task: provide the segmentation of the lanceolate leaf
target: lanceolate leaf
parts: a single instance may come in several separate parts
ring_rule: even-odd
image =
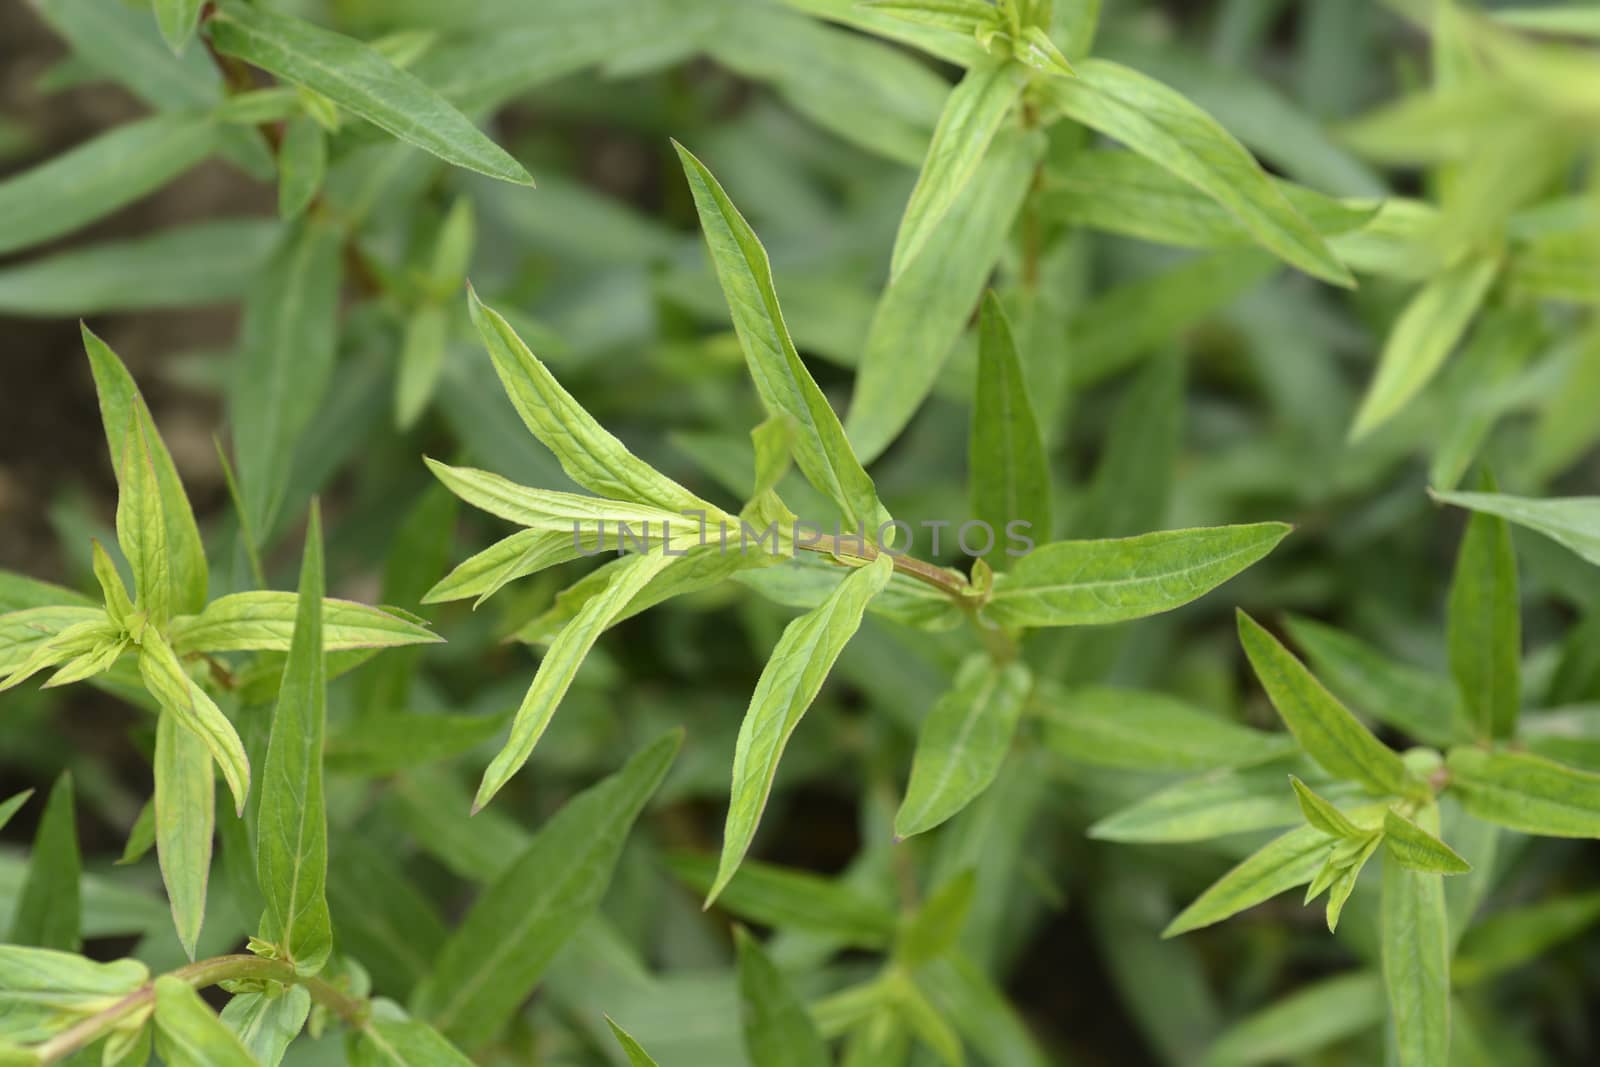
[[[798,999],[783,974],[757,941],[741,928],[736,933],[740,1005],[745,1047],[751,1063],[774,1067],[828,1067],[832,1060],[803,1002]]]
[[[500,1030],[541,978],[554,955],[598,905],[632,824],[665,775],[681,742],[681,732],[674,731],[641,750],[619,771],[575,797],[544,824],[527,848],[479,898],[441,953],[433,972],[416,993],[414,1009],[455,1039],[481,1044]]]
[[[154,7],[157,20],[163,36],[174,51],[181,54],[194,34],[203,0],[155,0]]]
[[[583,661],[599,636],[651,580],[676,561],[659,550],[630,557],[613,572],[604,590],[590,599],[550,646],[513,720],[510,737],[486,770],[474,800],[473,811],[480,810],[524,764],[549,723]]]
[[[162,707],[163,713],[177,716],[179,723],[202,740],[218,765],[234,797],[236,810],[242,814],[250,780],[250,768],[243,746],[233,725],[215,703],[187,673],[183,665],[160,635],[147,627],[139,657],[140,673],[146,686]]]
[[[1308,823],[1333,837],[1342,838],[1353,838],[1362,836],[1364,832],[1356,826],[1335,807],[1308,787],[1297,777],[1291,775],[1290,780],[1302,811]]]
[[[555,454],[569,476],[581,486],[609,499],[649,504],[675,514],[698,511],[714,516],[718,510],[635,456],[614,436],[607,431],[568,393],[502,317],[480,301],[475,291],[469,291],[469,307],[475,324],[509,398],[530,431]]]
[[[1470,517],[1459,550],[1449,598],[1449,662],[1465,707],[1481,738],[1509,738],[1515,734],[1520,704],[1521,628],[1516,559],[1508,524],[1497,516],[1478,513]]]
[[[393,1002],[380,999],[374,1004],[372,1017],[363,1029],[353,1062],[356,1067],[470,1067],[472,1061],[454,1045],[425,1021],[409,1016]]]
[[[1393,417],[1425,387],[1466,332],[1497,274],[1498,262],[1488,258],[1470,258],[1427,283],[1408,304],[1393,327],[1379,357],[1377,370],[1357,413],[1351,432],[1352,439],[1362,437]]]
[[[192,960],[204,919],[213,850],[215,812],[213,760],[204,741],[181,723],[177,715],[165,711],[157,717],[153,814],[157,856],[179,941]]]
[[[1581,497],[1546,499],[1535,499],[1496,493],[1435,492],[1435,499],[1479,512],[1498,516],[1547,536],[1575,552],[1590,563],[1600,565],[1600,497]]]
[[[1312,225],[1296,211],[1244,147],[1210,117],[1177,92],[1133,70],[1104,59],[1088,59],[1077,64],[1077,78],[1052,78],[1043,84],[1052,102],[1071,118],[1104,133],[1165,168],[1227,207],[1264,247],[1309,274],[1340,285],[1354,285],[1353,279]]]
[[[1238,613],[1239,638],[1257,676],[1279,714],[1311,757],[1334,776],[1362,782],[1376,792],[1391,794],[1413,793],[1418,786],[1399,757],[1372,735],[1277,639],[1242,611]]]
[[[1233,868],[1172,920],[1163,932],[1163,937],[1170,937],[1213,924],[1291,888],[1309,882],[1323,863],[1328,847],[1327,835],[1315,827],[1303,826],[1281,835]]]
[[[47,800],[29,858],[27,876],[16,902],[9,939],[16,944],[73,952],[79,949],[81,941],[81,860],[78,843],[72,777],[64,772],[57,780]]]
[[[154,116],[122,125],[38,166],[0,182],[0,254],[37,244],[80,228],[161,187],[209,155],[217,145],[217,127],[206,117],[187,114]]]
[[[154,985],[154,1015],[157,1053],[169,1067],[259,1067],[239,1037],[224,1024],[194,989],[180,978],[165,974],[156,979]]]
[[[1550,899],[1498,912],[1472,925],[1461,940],[1452,967],[1452,980],[1458,985],[1474,984],[1535,960],[1553,947],[1584,932],[1600,919],[1600,893],[1592,892]]]
[[[196,612],[205,604],[208,576],[204,551],[190,505],[165,444],[161,441],[143,397],[118,357],[85,326],[81,332],[97,388],[102,418],[119,487],[118,536],[133,568],[139,608],[161,624],[174,612]]]
[[[276,591],[255,591],[228,595],[211,602],[197,615],[174,618],[170,631],[174,651],[180,654],[253,650],[289,651],[300,599],[294,594]],[[381,609],[351,601],[325,598],[320,607],[324,651],[390,647],[439,642],[441,638],[422,626]]]
[[[1007,60],[981,62],[968,70],[947,98],[920,174],[909,201],[896,238],[891,265],[891,281],[900,275],[924,248],[933,230],[953,205],[977,169],[989,145],[1020,93],[1025,80],[1021,69]]]
[[[707,897],[708,906],[733,877],[750,844],[769,795],[782,752],[799,721],[816,696],[840,652],[859,627],[867,603],[889,582],[893,562],[887,554],[848,573],[822,605],[788,624],[763,670],[744,717],[735,749],[732,793],[717,876]]]
[[[1256,730],[1205,712],[1161,693],[1100,686],[1069,690],[1041,684],[1038,702],[1044,713],[1044,745],[1064,760],[1096,766],[1155,771],[1196,771],[1265,762],[1296,750],[1293,737]]]
[[[227,3],[207,25],[217,49],[323,95],[346,110],[452,164],[503,180],[531,186],[532,180],[524,168],[477,129],[470,120],[421,81],[389,61],[381,53],[358,41],[293,18],[241,3]]]
[[[895,819],[895,835],[905,837],[930,830],[966,807],[994,781],[1008,752],[1032,680],[1026,666],[1016,662],[1000,668],[988,655],[975,655],[963,664],[951,689],[931,708],[920,730],[906,794]]]
[[[308,115],[289,120],[279,150],[279,215],[285,219],[293,219],[303,213],[316,195],[322,183],[327,168],[327,139],[321,127]]]
[[[26,789],[8,798],[4,802],[0,802],[0,830],[3,830],[5,826],[22,806],[33,796],[34,789]]]
[[[606,1021],[619,1045],[622,1047],[631,1067],[659,1067],[656,1062],[633,1037],[624,1030],[613,1020],[608,1015]]]
[[[843,945],[868,949],[886,948],[895,930],[896,915],[886,905],[839,880],[747,859],[717,899],[718,907],[741,919],[765,926],[816,934]],[[666,856],[669,869],[696,893],[705,894],[714,882],[717,864],[713,856],[676,851]]]
[[[982,613],[997,624],[1019,626],[1058,626],[1098,624],[1125,621],[1172,610],[1205,594],[1268,554],[1292,528],[1279,522],[1249,525],[1166,531],[1122,539],[1058,542],[1033,551],[996,579],[993,594]]]
[[[1009,323],[997,298],[992,291],[984,298],[980,323],[979,368],[969,432],[968,475],[973,518],[987,523],[995,536],[995,548],[983,557],[997,569],[1004,569],[1008,560],[1001,548],[1003,534],[1015,523],[1041,543],[1052,535],[1050,472]]]
[[[877,497],[875,487],[851,449],[839,419],[799,357],[783,319],[767,253],[753,231],[708,169],[682,146],[676,146],[698,209],[701,225],[752,377],[768,413],[787,415],[795,421],[795,461],[808,480],[837,505],[851,530],[864,525],[870,538],[888,518]]]
[[[1385,862],[1394,861],[1410,869],[1437,874],[1461,874],[1472,870],[1471,865],[1439,838],[1393,810],[1388,810],[1384,816],[1384,834]]]
[[[326,710],[326,669],[324,655],[321,600],[324,587],[320,510],[314,503],[308,528],[298,595],[299,608],[272,724],[263,770],[257,834],[257,873],[265,904],[260,937],[275,945],[281,958],[291,961],[299,974],[316,974],[332,952],[332,927],[326,896],[327,862],[327,823],[323,791],[323,756]]]
[[[1249,1065],[1299,1061],[1336,1042],[1376,1026],[1384,1017],[1386,1008],[1381,976],[1371,971],[1356,971],[1309,984],[1229,1027],[1211,1043],[1205,1062],[1220,1065]]]
[[[1449,752],[1450,791],[1459,797],[1465,810],[1478,818],[1530,834],[1546,836],[1600,838],[1600,775],[1581,771],[1532,754],[1463,747]]]
[[[1431,1067],[1449,1062],[1450,1014],[1450,943],[1442,875],[1411,870],[1386,855],[1384,864],[1381,904],[1382,967],[1401,1067]]]

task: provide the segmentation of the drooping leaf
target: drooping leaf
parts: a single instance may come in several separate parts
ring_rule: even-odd
[[[983,301],[980,323],[979,368],[969,432],[968,475],[972,518],[986,523],[995,534],[995,548],[982,557],[997,569],[1004,569],[1008,559],[1000,549],[1000,531],[1009,531],[1014,523],[1040,540],[1048,540],[1052,533],[1050,472],[1009,323],[997,297],[991,291]]]
[[[669,769],[681,741],[681,731],[674,731],[643,748],[619,771],[579,794],[545,823],[527,847],[482,894],[447,943],[434,968],[414,996],[414,1009],[448,1035],[480,1043],[502,1027],[541,978],[553,957],[600,901],[632,824]]]
[[[867,603],[887,584],[893,570],[891,558],[886,553],[865,566],[851,570],[822,605],[788,624],[764,667],[744,717],[735,750],[732,793],[717,876],[706,898],[708,906],[731,880],[750,845],[769,794],[784,747],[820,689],[839,654],[860,625]]]
[[[756,940],[740,927],[736,932],[740,1010],[745,1047],[751,1062],[776,1067],[826,1067],[831,1062],[827,1050],[803,1002],[799,1000],[782,972]]]
[[[1392,794],[1414,794],[1418,785],[1399,757],[1372,735],[1277,639],[1242,611],[1238,613],[1239,637],[1250,663],[1276,709],[1309,755],[1334,776],[1362,782],[1376,792]]]
[[[157,718],[155,757],[155,788],[152,808],[157,856],[179,940],[191,960],[195,957],[197,943],[205,916],[213,849],[215,812],[213,759],[205,742],[168,711]]]
[[[1434,492],[1433,497],[1442,502],[1497,516],[1545,535],[1570,549],[1589,562],[1600,566],[1600,497],[1580,497],[1537,499],[1498,493]]]
[[[224,1024],[193,988],[180,978],[162,974],[154,982],[155,1050],[169,1067],[258,1067],[249,1050],[236,1034]]]
[[[232,594],[214,600],[196,615],[175,617],[170,630],[173,649],[180,654],[253,650],[288,652],[297,616],[298,597],[292,593],[264,590]],[[395,647],[439,642],[443,639],[423,626],[382,609],[346,600],[323,598],[321,608],[322,647],[326,651]]]
[[[996,623],[1009,626],[1058,626],[1102,624],[1140,618],[1177,608],[1201,596],[1267,555],[1292,529],[1281,522],[1166,531],[1122,539],[1056,542],[1031,552],[998,578],[982,615]]]
[[[51,789],[30,853],[27,875],[16,902],[9,938],[15,944],[76,953],[81,943],[81,893],[82,863],[78,842],[72,776],[64,771]]]
[[[794,420],[794,460],[807,479],[839,507],[845,522],[853,530],[863,525],[871,538],[888,517],[878,499],[875,487],[852,450],[839,419],[800,358],[783,319],[766,250],[710,171],[682,146],[675,144],[692,192],[714,267],[730,308],[734,327],[759,394],[768,414],[783,414]]]
[[[326,713],[326,670],[324,654],[322,595],[325,587],[320,508],[312,504],[299,585],[297,614],[264,762],[258,818],[256,867],[265,907],[259,934],[302,974],[316,975],[331,954],[333,933],[326,895],[327,865],[327,823],[323,784],[323,755]]]
[[[521,165],[474,126],[470,120],[418,78],[396,66],[381,53],[360,41],[320,28],[302,20],[244,4],[227,3],[207,23],[212,42],[221,53],[238,57],[279,77],[323,95],[342,108],[452,164],[505,181],[532,186],[532,179]]]
[[[962,810],[993,783],[1008,752],[1032,681],[1028,668],[1017,662],[1000,667],[988,655],[974,655],[962,664],[951,689],[929,710],[920,730],[905,796],[895,817],[895,835],[903,838],[930,830]]]
[[[1530,834],[1560,837],[1600,838],[1600,775],[1574,769],[1530,753],[1464,747],[1451,750],[1447,757],[1451,793],[1458,796],[1465,811],[1478,818]]]

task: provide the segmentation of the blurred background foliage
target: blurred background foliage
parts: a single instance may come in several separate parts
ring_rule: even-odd
[[[842,411],[868,338],[902,209],[956,67],[851,26],[867,18],[845,0],[299,0],[274,6],[373,40],[478,119],[537,177],[537,190],[483,180],[344,122],[330,134],[321,210],[344,230],[342,294],[327,373],[296,378],[288,489],[262,542],[270,585],[292,589],[306,503],[320,493],[327,514],[330,592],[422,612],[450,643],[383,657],[334,684],[328,751],[334,927],[383,993],[404,999],[463,908],[558,803],[670,724],[689,727],[684,753],[630,845],[602,910],[563,954],[531,1007],[481,1062],[614,1063],[600,1013],[609,1012],[664,1064],[741,1064],[729,913],[776,932],[770,951],[811,999],[868,976],[880,933],[841,935],[839,910],[905,911],[969,866],[977,882],[958,952],[918,979],[980,1063],[1377,1063],[1383,1054],[1373,893],[1358,889],[1334,938],[1317,911],[1280,898],[1218,928],[1162,941],[1170,917],[1264,834],[1160,846],[1096,841],[1089,826],[1187,776],[1174,760],[1098,757],[1031,718],[996,787],[941,831],[897,845],[889,830],[919,723],[966,651],[962,637],[914,632],[870,616],[791,746],[752,858],[828,881],[734,894],[704,915],[697,895],[716,847],[735,735],[751,687],[790,610],[734,585],[683,598],[621,624],[599,644],[531,763],[493,807],[468,820],[469,790],[532,672],[537,650],[509,640],[586,566],[574,563],[507,590],[483,609],[418,604],[446,567],[505,531],[455,505],[417,460],[424,453],[558,489],[571,483],[518,422],[465,318],[459,262],[581,402],[643,458],[717,501],[746,491],[757,405],[668,138],[688,145],[719,177],[769,248],[789,325],[815,376]],[[1192,608],[1131,625],[1052,634],[1032,650],[1036,668],[1060,684],[1107,683],[1168,693],[1227,720],[1270,727],[1273,716],[1242,667],[1229,609],[1325,621],[1380,651],[1350,677],[1413,666],[1445,677],[1444,600],[1462,517],[1432,505],[1423,489],[1457,484],[1482,459],[1511,493],[1579,496],[1600,487],[1600,180],[1600,77],[1589,4],[1555,27],[1457,18],[1451,4],[1318,0],[1106,3],[1093,50],[1167,82],[1209,111],[1274,173],[1335,198],[1403,200],[1336,245],[1361,284],[1337,290],[1225,241],[1147,241],[1145,207],[1078,163],[1084,129],[1052,126],[1040,179],[998,245],[992,283],[1012,312],[1055,472],[1058,536],[1115,536],[1168,527],[1283,518],[1298,529],[1272,557]],[[174,453],[213,549],[215,592],[249,583],[213,437],[260,399],[234,373],[278,235],[279,195],[243,152],[199,163],[156,192],[68,238],[0,257],[0,567],[91,590],[90,534],[108,543],[114,488],[74,319],[83,316],[130,364]],[[85,860],[85,931],[92,954],[180,962],[153,859],[113,866],[149,790],[150,719],[103,692],[24,689],[5,694],[0,753],[5,794],[74,771]],[[19,170],[166,103],[129,58],[159,42],[149,13],[113,0],[39,0],[0,7],[0,168]],[[1537,955],[1458,975],[1459,1063],[1594,1063],[1600,940],[1573,935]],[[1583,705],[1600,700],[1600,571],[1520,530],[1528,707],[1570,707],[1567,758],[1595,767],[1600,743]],[[872,469],[895,516],[961,519],[973,341],[915,329],[950,309],[923,307],[887,342],[904,360],[943,365],[929,400]],[[1497,262],[1494,285],[1443,345],[1460,349],[1401,412],[1352,443],[1349,432],[1383,346],[1418,289],[1472,247]],[[1600,890],[1592,844],[1504,844],[1485,911]],[[0,910],[19,887],[37,806],[12,822],[0,860]],[[226,834],[206,950],[229,951],[253,916],[228,915]],[[337,1041],[294,1045],[294,1064],[339,1059]],[[443,716],[476,718],[481,729],[429,728]],[[1068,26],[1084,6],[1057,0]]]

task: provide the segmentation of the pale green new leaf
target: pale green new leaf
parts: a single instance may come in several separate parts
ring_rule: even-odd
[[[1254,236],[1259,244],[1314,277],[1351,287],[1355,281],[1315,229],[1292,206],[1247,150],[1213,119],[1176,91],[1131,69],[1105,59],[1088,59],[1077,64],[1077,78],[1052,78],[1043,84],[1051,102],[1069,117],[1115,139],[1168,170],[1224,205]]]
[[[141,987],[150,977],[144,964],[130,959],[106,963],[95,962],[76,953],[6,944],[0,946],[0,1018],[4,1019],[5,1040],[21,1043],[45,1040],[76,1019],[94,1012]]]
[[[1465,811],[1478,818],[1530,834],[1559,837],[1600,838],[1600,775],[1578,770],[1529,753],[1463,747],[1450,751],[1446,762],[1451,774],[1450,791],[1459,798]]]
[[[178,716],[167,711],[157,717],[154,769],[153,828],[158,861],[180,944],[192,961],[204,919],[213,851],[215,808],[213,759],[204,741],[181,723]]]
[[[663,523],[676,522],[680,530],[698,535],[699,525],[697,519],[650,505],[521,486],[493,473],[465,467],[452,467],[424,456],[424,463],[447,488],[462,500],[489,513],[531,529],[563,533],[572,545],[578,532],[599,534],[602,522],[610,527],[614,536],[619,524],[627,524],[634,535],[648,535],[651,545],[658,544]],[[707,522],[716,523],[718,513],[713,513]]]
[[[1521,624],[1516,558],[1508,523],[1497,516],[1475,512],[1469,519],[1459,548],[1449,596],[1448,637],[1450,666],[1464,706],[1480,738],[1508,738],[1515,735],[1520,705]]]
[[[1392,809],[1384,813],[1383,842],[1387,861],[1393,860],[1410,869],[1437,874],[1463,874],[1473,869],[1469,863],[1440,839]]]
[[[709,907],[734,875],[751,842],[766,803],[784,747],[821,688],[836,659],[860,625],[867,603],[886,586],[893,571],[892,559],[886,553],[847,574],[822,605],[788,624],[764,667],[741,725],[734,755],[732,792],[717,875],[705,902]]]
[[[202,739],[220,769],[234,798],[236,810],[242,814],[250,782],[250,770],[246,754],[234,726],[211,698],[189,675],[166,641],[150,627],[144,633],[139,659],[140,674],[147,688],[160,704],[165,714],[176,715],[180,724]]]
[[[303,985],[291,985],[278,992],[253,992],[234,995],[220,1013],[221,1021],[237,1035],[261,1067],[278,1067],[289,1044],[299,1035],[307,1020],[311,1006],[311,996]]]
[[[980,29],[998,29],[1000,24],[1000,12],[994,5],[983,0],[857,0],[857,6],[872,12],[881,12],[912,23],[949,30],[967,36],[975,36]]]
[[[1307,753],[1333,776],[1363,783],[1376,792],[1387,794],[1412,794],[1420,787],[1398,756],[1370,733],[1277,639],[1242,611],[1238,613],[1239,638],[1251,665],[1274,706]]]
[[[1343,839],[1364,837],[1367,832],[1358,827],[1333,805],[1310,789],[1300,778],[1291,774],[1290,779],[1298,803],[1308,823],[1330,836]]]
[[[1361,438],[1396,415],[1422,391],[1466,333],[1498,273],[1499,262],[1491,257],[1469,258],[1428,281],[1404,308],[1387,337],[1375,373],[1352,424],[1351,439]]]
[[[211,602],[197,615],[176,617],[168,631],[174,651],[180,655],[251,650],[289,651],[300,601],[296,593],[264,590],[232,594]],[[441,642],[442,638],[423,626],[381,609],[342,599],[324,598],[321,603],[322,648],[326,651],[393,647]]]
[[[1300,822],[1304,815],[1293,796],[1282,789],[1286,765],[1277,763],[1241,770],[1220,771],[1175,784],[1104,818],[1090,827],[1090,836],[1102,840],[1150,843],[1200,841],[1229,834],[1292,826]],[[1342,804],[1362,799],[1358,785],[1319,782],[1324,797],[1333,797]],[[1318,770],[1315,766],[1299,761],[1289,766],[1308,774]]]
[[[1074,763],[1130,770],[1161,771],[1201,771],[1266,762],[1296,750],[1294,739],[1282,734],[1271,734],[1232,722],[1161,693],[1096,685],[1068,690],[1041,683],[1038,703],[1043,713],[1043,744],[1051,753]]]
[[[161,33],[174,52],[180,54],[184,51],[195,32],[198,23],[202,0],[154,0],[154,11]]]
[[[529,431],[554,453],[569,476],[581,486],[610,499],[648,504],[674,514],[699,511],[714,516],[718,510],[632,454],[617,438],[606,430],[566,391],[503,317],[480,301],[475,291],[469,291],[469,306],[473,320],[505,390]]]
[[[259,1067],[249,1050],[235,1033],[225,1025],[192,987],[180,978],[169,975],[156,977],[154,985],[154,1016],[157,1053],[168,1067]]]
[[[208,577],[204,550],[193,513],[168,450],[158,434],[148,408],[132,378],[118,357],[85,326],[81,332],[95,381],[104,427],[119,488],[117,515],[118,537],[133,569],[139,608],[159,624],[175,613],[198,611],[205,603]]]
[[[1515,28],[1537,32],[1594,38],[1600,40],[1600,11],[1579,5],[1510,8],[1493,11],[1494,20]]]
[[[37,166],[0,182],[0,254],[31,246],[71,232],[109,214],[159,188],[212,153],[217,145],[218,129],[210,119],[192,114],[158,115],[126,123]]]
[[[46,802],[29,857],[26,876],[16,901],[8,940],[19,945],[76,952],[81,945],[81,896],[82,862],[78,844],[72,775],[64,771],[55,783]]]
[[[995,534],[995,547],[983,557],[997,569],[1004,569],[1009,560],[1000,547],[1003,532],[1009,532],[1013,523],[1021,523],[1024,531],[1042,541],[1052,536],[1050,471],[1009,322],[997,297],[991,290],[984,299],[980,320],[979,365],[969,433],[968,476],[972,518],[986,523]]]
[[[449,1036],[482,1044],[506,1024],[541,978],[553,957],[597,906],[605,890],[633,822],[665,776],[681,742],[682,731],[673,731],[640,750],[622,769],[572,799],[542,826],[529,845],[480,896],[439,955],[433,971],[414,996],[414,1008]]]
[[[891,260],[891,284],[926,246],[929,237],[973,177],[990,144],[1018,98],[1025,80],[1020,68],[1007,60],[981,62],[968,70],[948,96],[897,234]]]
[[[1000,667],[988,655],[976,654],[963,663],[950,690],[932,706],[920,729],[905,796],[893,820],[896,837],[907,837],[930,830],[964,809],[995,780],[1007,755],[1032,682],[1027,666],[1017,662]]]
[[[462,562],[428,591],[421,602],[431,604],[476,597],[478,606],[509,582],[577,557],[582,549],[595,551],[601,538],[597,534],[575,536],[572,530],[526,529],[506,537]]]
[[[1600,497],[1578,497],[1543,499],[1521,497],[1498,493],[1432,492],[1435,500],[1503,518],[1549,537],[1573,551],[1590,563],[1600,566]]]
[[[75,635],[108,633],[117,628],[104,611],[95,607],[63,606],[39,606],[0,615],[0,689],[8,688],[34,672],[63,661],[66,653],[59,650],[62,643],[72,641]]]
[[[1292,529],[1284,523],[1272,523],[1165,531],[1128,538],[1091,541],[1063,541],[1041,547],[1019,560],[1011,570],[997,577],[991,598],[981,611],[985,618],[1005,626],[1053,626],[1090,625],[1125,621],[1169,611],[1197,599],[1267,555]]]
[[[839,507],[846,524],[852,529],[864,525],[870,538],[888,518],[872,482],[852,450],[839,419],[800,358],[783,319],[766,250],[710,171],[695,157],[675,142],[695,202],[714,267],[731,311],[734,326],[759,395],[769,414],[792,417],[795,428],[794,452],[796,463],[807,479]]]
[[[208,23],[208,31],[218,52],[238,57],[281,78],[322,94],[344,109],[450,163],[497,179],[527,185],[534,184],[524,167],[480,132],[464,115],[415,76],[394,65],[378,51],[359,41],[315,26],[305,21],[241,3],[226,3]]]
[[[785,976],[756,940],[740,927],[736,932],[740,1012],[745,1047],[751,1063],[771,1067],[829,1067],[831,1060],[826,1047],[803,1003],[796,995]]]
[[[298,609],[265,757],[258,814],[256,869],[265,905],[259,936],[276,946],[279,957],[291,962],[299,974],[318,973],[332,951],[332,926],[326,895],[327,865],[327,823],[323,786],[323,754],[326,714],[326,668],[323,638],[322,594],[325,587],[320,508],[314,503],[307,532],[298,595]]]
[[[1442,875],[1412,870],[1386,857],[1383,867],[1380,918],[1382,968],[1398,1052],[1398,1067],[1435,1067],[1449,1062],[1450,1016],[1450,941]]]
[[[1316,827],[1302,826],[1279,836],[1230,870],[1171,921],[1161,936],[1171,937],[1216,923],[1298,885],[1308,883],[1323,864],[1328,848],[1328,836]]]
[[[549,723],[583,661],[599,636],[653,578],[678,561],[659,550],[626,558],[612,573],[605,589],[590,599],[552,642],[514,718],[508,740],[486,769],[473,803],[473,811],[481,810],[525,763]]]

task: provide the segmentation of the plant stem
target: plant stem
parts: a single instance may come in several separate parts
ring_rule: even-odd
[[[895,570],[932,586],[959,601],[964,600],[970,587],[969,583],[959,575],[934,564],[905,555],[889,554]],[[864,545],[864,551],[846,550],[841,546],[841,540],[830,535],[820,535],[816,541],[803,543],[796,539],[794,547],[822,554],[871,562],[879,556],[880,550],[870,545]]]
[[[189,964],[169,973],[197,989],[232,980],[256,979],[303,985],[315,1000],[353,1027],[364,1026],[368,1008],[364,999],[351,996],[321,978],[298,976],[289,962],[239,954],[212,958]],[[126,1021],[151,1007],[154,1001],[154,982],[143,986],[106,1008],[33,1047],[39,1067],[47,1067],[88,1046]]]

